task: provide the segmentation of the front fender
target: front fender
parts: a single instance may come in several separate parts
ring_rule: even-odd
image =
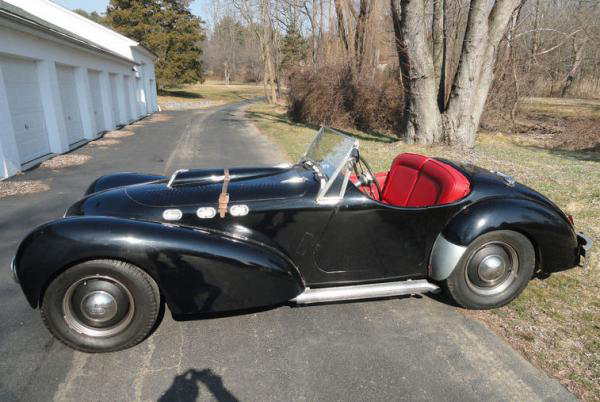
[[[155,279],[171,311],[175,314],[224,311],[251,308],[285,302],[297,296],[303,289],[302,281],[295,266],[285,255],[269,246],[206,231],[164,224],[105,217],[70,217],[48,223],[37,228],[23,240],[16,255],[15,268],[23,290],[32,308],[40,305],[43,292],[50,281],[66,268],[83,261],[94,259],[115,259],[129,262],[143,269]]]
[[[572,227],[561,214],[548,206],[531,200],[514,198],[491,198],[471,205],[463,209],[451,219],[437,239],[432,252],[430,277],[437,280],[444,280],[451,274],[469,244],[478,237],[486,233],[496,230],[512,230],[527,236],[536,250],[537,268],[549,273],[571,268],[578,263],[578,247],[576,235]]]
[[[118,187],[149,182],[166,179],[167,177],[153,174],[121,172],[123,173],[115,173],[102,176],[92,182],[84,194],[89,195],[93,193]]]

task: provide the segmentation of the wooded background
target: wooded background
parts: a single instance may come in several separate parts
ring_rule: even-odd
[[[600,82],[599,60],[600,24],[600,3],[596,0],[214,0],[209,3],[209,25],[190,14],[188,0],[112,0],[103,22],[141,42],[159,55],[157,77],[162,88],[203,80],[206,75],[226,81],[263,83],[268,102],[286,102],[290,117],[298,121],[379,131],[396,135],[410,143],[443,143],[471,148],[482,120],[510,126],[528,126],[516,113],[520,97],[557,97],[598,98]]]

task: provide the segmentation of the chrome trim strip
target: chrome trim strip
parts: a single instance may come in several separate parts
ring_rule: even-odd
[[[434,244],[431,255],[430,266],[431,268],[430,277],[435,280],[439,281],[447,279],[454,270],[467,248],[467,247],[457,245],[446,240],[442,234],[439,234]]]
[[[16,259],[17,258],[13,257],[11,263],[11,271],[14,282],[18,284],[20,283],[19,280],[16,269]]]
[[[294,302],[298,304],[307,304],[338,301],[364,299],[405,295],[440,291],[438,286],[425,280],[406,280],[401,281],[371,284],[367,284],[313,289],[309,288],[292,300]]]

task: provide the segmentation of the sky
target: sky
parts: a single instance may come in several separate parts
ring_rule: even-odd
[[[88,12],[96,11],[100,13],[104,13],[110,0],[51,0],[67,9],[82,9]],[[191,6],[191,10],[194,14],[199,16],[206,20],[208,15],[208,5],[211,0],[193,0]]]

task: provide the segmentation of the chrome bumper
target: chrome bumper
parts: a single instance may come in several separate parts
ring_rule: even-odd
[[[15,258],[13,258],[11,262],[11,274],[12,272],[13,279],[15,282],[15,283],[19,284],[19,279],[16,270],[16,265]]]
[[[585,258],[585,262],[579,264],[585,267],[588,265],[590,255],[593,242],[591,238],[580,232],[576,234],[579,247],[579,256]]]

